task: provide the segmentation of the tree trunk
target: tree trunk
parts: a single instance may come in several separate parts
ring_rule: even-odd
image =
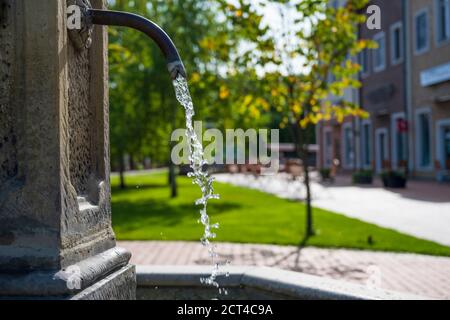
[[[297,153],[302,162],[304,170],[304,185],[306,189],[306,197],[305,201],[306,215],[306,224],[305,237],[309,237],[314,235],[313,218],[312,202],[310,181],[310,177],[308,165],[308,145],[309,141],[308,137],[309,133],[308,128],[301,128],[296,124],[293,129],[293,133],[296,144]]]
[[[307,148],[304,147],[303,149],[307,149],[303,152],[304,155],[302,159],[303,164],[304,168],[304,183],[306,190],[306,204],[305,202],[306,208],[306,236],[308,237],[314,235],[313,222],[312,209],[312,205],[310,181],[309,170],[307,160],[308,162],[308,152]]]
[[[296,123],[289,127],[290,129],[296,145],[296,150],[297,154],[301,160],[304,168],[304,183],[306,190],[306,197],[305,201],[306,213],[306,221],[305,240],[309,237],[314,235],[313,220],[311,192],[309,171],[308,164],[308,153],[309,133],[309,127],[303,128],[300,126],[298,120]],[[288,88],[289,95],[288,96],[288,103],[291,104],[294,100],[294,88],[291,82]]]
[[[177,185],[176,178],[175,165],[170,160],[169,169],[169,180],[171,192],[171,198],[176,198],[177,196]]]
[[[121,152],[119,158],[119,167],[120,185],[120,189],[124,189],[126,188],[125,179],[125,167],[124,156]]]

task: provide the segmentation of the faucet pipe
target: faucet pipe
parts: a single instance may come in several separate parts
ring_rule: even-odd
[[[166,59],[167,63],[167,67],[172,79],[176,79],[179,74],[185,78],[186,78],[186,72],[178,51],[173,42],[163,29],[153,22],[141,16],[135,14],[123,12],[105,10],[89,9],[87,13],[91,23],[97,25],[117,26],[128,27],[138,30],[144,33],[156,42]]]

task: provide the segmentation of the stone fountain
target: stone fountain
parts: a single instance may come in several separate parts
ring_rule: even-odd
[[[91,4],[86,0],[0,0],[0,299],[136,299],[136,292],[139,299],[207,299],[218,298],[216,288],[200,285],[200,278],[207,277],[210,270],[202,267],[170,267],[142,266],[138,268],[137,285],[135,267],[129,264],[131,253],[117,247],[111,223],[109,148],[107,34],[105,28],[89,26],[84,33],[68,33],[66,23],[66,9],[69,4],[92,5],[91,23],[130,26],[145,32],[156,41],[168,60],[169,72],[173,78],[186,74],[175,48],[166,34],[149,21],[136,16],[134,22],[128,20],[131,14],[103,12],[106,0],[92,0]],[[357,286],[291,272],[264,268],[232,267],[228,278],[218,280],[230,293],[225,299],[389,299],[420,298]]]
[[[69,39],[66,29],[66,1],[42,0],[0,0],[0,240],[0,296],[4,298],[19,298],[110,299],[135,299],[135,268],[128,263],[131,256],[126,250],[117,247],[111,224],[108,104],[108,81],[107,32],[100,27],[93,29],[92,45],[89,50],[81,50]],[[92,0],[94,8],[104,8],[104,0]]]

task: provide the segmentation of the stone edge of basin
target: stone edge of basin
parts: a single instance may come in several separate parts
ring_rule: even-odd
[[[235,287],[246,287],[300,299],[335,300],[427,300],[432,298],[427,297],[378,289],[373,289],[360,285],[312,275],[266,267],[234,266],[227,268],[230,277],[221,276],[217,279],[221,286],[226,288]],[[136,270],[137,284],[138,288],[155,287],[161,288],[168,287],[189,287],[208,288],[200,283],[200,278],[209,276],[212,268],[208,266],[159,266],[137,265]]]
[[[126,266],[131,257],[131,253],[124,248],[114,247],[61,270],[37,271],[32,271],[27,273],[5,274],[0,274],[0,298],[13,297],[46,297],[53,297],[76,294],[88,288],[97,281],[104,278]],[[74,279],[76,283],[71,283]]]

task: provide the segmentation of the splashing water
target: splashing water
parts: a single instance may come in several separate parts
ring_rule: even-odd
[[[210,199],[219,199],[219,195],[214,194],[213,184],[214,178],[209,175],[207,171],[203,170],[204,165],[208,164],[204,158],[203,147],[193,127],[193,117],[195,114],[193,103],[189,91],[187,81],[183,76],[178,76],[173,82],[177,99],[184,108],[186,119],[186,136],[188,140],[189,150],[189,160],[192,171],[187,175],[193,178],[193,183],[199,185],[203,196],[194,203],[201,206],[200,213],[200,221],[204,227],[204,233],[201,239],[202,246],[206,246],[214,267],[211,275],[207,278],[202,278],[201,282],[205,284],[214,286],[219,288],[218,282],[216,281],[217,277],[223,274],[220,270],[221,263],[217,262],[218,256],[215,245],[211,243],[210,239],[214,239],[217,235],[212,231],[219,228],[219,224],[211,224],[210,219],[207,213],[207,204]],[[227,260],[226,264],[230,264]]]

